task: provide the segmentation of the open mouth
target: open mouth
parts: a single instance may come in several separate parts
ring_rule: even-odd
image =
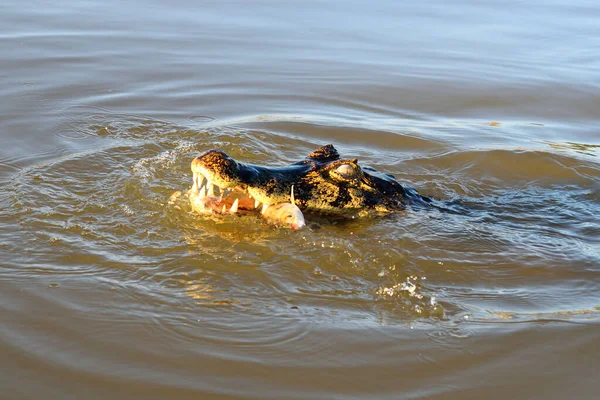
[[[260,207],[262,211],[261,203],[255,199],[248,193],[247,189],[239,185],[233,188],[224,188],[219,186],[210,180],[200,172],[194,171],[193,181],[193,185],[188,194],[193,207],[197,212],[204,213],[233,214],[242,211],[251,211]]]
[[[235,214],[241,211],[251,211],[260,208],[260,212],[263,218],[268,222],[277,226],[287,226],[293,229],[299,229],[306,226],[302,211],[294,204],[293,187],[292,185],[291,198],[289,203],[285,202],[272,205],[268,204],[263,204],[258,200],[253,198],[247,190],[248,186],[244,185],[238,185],[231,187],[222,187],[216,184],[202,173],[197,170],[193,172],[193,185],[188,194],[192,208],[195,212],[203,214]]]

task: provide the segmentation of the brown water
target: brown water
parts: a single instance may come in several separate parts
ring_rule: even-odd
[[[5,0],[0,6],[0,185],[0,355],[0,396],[4,399],[226,399],[597,399],[600,388],[600,42],[597,1],[376,2],[266,2],[118,1],[24,2]],[[171,193],[191,186],[190,159],[201,151],[217,146],[241,161],[276,166],[296,161],[325,143],[333,143],[342,152],[444,202],[461,201],[461,213],[416,208],[391,218],[342,222],[308,219],[309,228],[298,232],[272,228],[253,215],[219,219],[190,214],[186,202],[169,203]]]

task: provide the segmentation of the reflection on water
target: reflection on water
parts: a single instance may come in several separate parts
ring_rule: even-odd
[[[560,151],[567,151],[565,152],[573,151],[579,154],[596,157],[600,156],[600,145],[596,145],[579,143],[568,142],[560,143],[556,143],[548,142],[547,144],[553,149]]]
[[[215,398],[293,399],[316,398],[595,398],[597,393],[600,247],[600,166],[598,162],[598,5],[588,2],[462,2],[397,3],[329,2],[202,3],[176,2],[32,2],[29,8],[10,0],[1,6],[0,121],[0,250],[0,351],[3,356],[0,386],[10,398]],[[386,218],[341,220],[309,215],[307,228],[298,232],[274,228],[252,213],[221,218],[192,213],[185,194],[191,185],[190,160],[201,151],[217,147],[245,163],[287,165],[329,142],[340,151],[436,199],[435,207],[415,207]]]

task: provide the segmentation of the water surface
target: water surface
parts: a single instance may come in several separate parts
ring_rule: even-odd
[[[4,398],[199,398],[230,399],[596,398],[598,392],[600,297],[600,124],[600,39],[596,33],[599,8],[594,2],[377,2],[224,2],[178,2],[4,2],[0,7],[0,99],[1,266],[0,385]],[[171,195],[191,187],[190,160],[202,150],[220,148],[240,161],[270,165],[293,163],[327,142],[334,144],[341,154],[386,173],[445,204],[461,204],[457,213],[417,207],[389,218],[336,221],[313,217],[305,230],[294,232],[269,226],[254,215],[215,218],[193,214],[184,200]]]

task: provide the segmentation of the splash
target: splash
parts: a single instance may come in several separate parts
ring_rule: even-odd
[[[412,275],[407,277],[404,281],[387,286],[381,286],[374,292],[380,300],[397,300],[399,305],[406,309],[416,316],[440,318],[444,317],[444,309],[438,302],[435,295],[427,294],[427,290],[423,286],[422,281],[426,280],[426,276],[420,277]]]

